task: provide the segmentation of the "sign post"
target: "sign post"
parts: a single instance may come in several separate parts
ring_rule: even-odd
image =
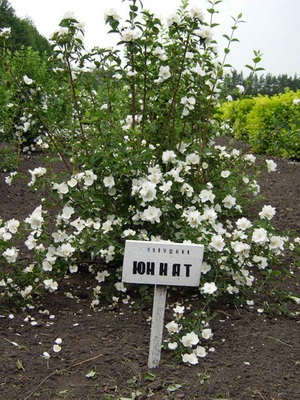
[[[161,351],[161,346],[163,333],[164,319],[166,298],[167,290],[166,286],[155,285],[154,290],[153,309],[152,314],[151,331],[149,353],[148,362],[148,366],[150,369],[158,366],[160,361]]]
[[[204,249],[202,245],[174,243],[170,242],[160,242],[140,241],[126,240],[123,266],[122,281],[127,283],[148,284],[155,284],[154,293],[150,343],[148,363],[148,368],[154,368],[158,366],[160,361],[162,339],[166,298],[167,286],[198,286],[200,279],[202,262]]]

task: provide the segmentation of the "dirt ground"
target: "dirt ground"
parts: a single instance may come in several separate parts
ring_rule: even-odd
[[[216,316],[210,324],[214,334],[212,345],[216,349],[196,366],[190,367],[176,363],[170,352],[162,351],[160,366],[150,371],[147,366],[149,349],[151,304],[144,304],[141,309],[133,310],[126,307],[115,309],[105,307],[95,313],[90,307],[94,279],[86,272],[81,272],[64,281],[57,293],[45,295],[36,307],[22,312],[0,308],[0,399],[7,400],[47,399],[106,400],[120,399],[157,400],[169,399],[230,400],[300,400],[300,324],[299,305],[292,306],[295,315],[291,317],[258,311],[266,300],[274,303],[274,299],[257,298],[253,307],[229,307],[226,303],[216,305]],[[270,204],[278,209],[275,222],[280,230],[290,228],[300,233],[300,164],[276,159],[279,168],[275,173],[263,175],[260,180],[261,189],[266,198],[265,204]],[[21,182],[8,187],[4,182],[4,177],[8,174],[0,173],[0,217],[5,218],[25,218],[39,203],[36,195]],[[295,279],[284,283],[284,289],[293,291],[294,295],[300,297],[300,270],[295,268]],[[24,168],[30,168],[40,165],[36,156],[24,160]],[[61,351],[56,354],[51,350],[56,338],[62,338]],[[166,310],[166,322],[172,318],[172,310]],[[46,351],[53,356],[46,361],[41,355]],[[67,298],[66,292],[76,294],[75,299]],[[85,377],[91,370],[96,373],[93,378]]]

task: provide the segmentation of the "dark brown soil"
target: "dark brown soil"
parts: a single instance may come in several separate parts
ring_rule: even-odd
[[[145,305],[142,310],[134,311],[126,307],[122,309],[110,309],[106,306],[100,311],[95,312],[90,307],[92,289],[95,280],[87,273],[82,272],[66,280],[56,294],[47,294],[34,309],[21,312],[0,310],[0,400],[51,399],[102,400],[115,399],[189,399],[211,400],[215,399],[232,400],[300,400],[300,331],[299,306],[292,306],[295,315],[291,317],[256,311],[262,306],[258,298],[253,307],[234,308],[222,303],[216,307],[216,316],[211,323],[214,334],[212,346],[217,350],[210,354],[198,365],[191,367],[177,364],[169,352],[162,351],[161,365],[149,374],[147,369],[150,326],[151,305]],[[278,166],[277,172],[263,175],[260,181],[262,192],[266,197],[266,204],[270,204],[277,208],[276,225],[280,230],[291,228],[300,234],[300,163],[292,163],[276,159]],[[9,187],[3,182],[6,174],[0,173],[0,214],[2,218],[25,218],[39,203],[37,195],[20,182]],[[295,279],[284,284],[285,290],[292,290],[296,297],[300,297],[299,269],[295,269]],[[52,349],[55,339],[59,337],[63,339],[61,352],[54,354]],[[29,168],[40,165],[35,156],[24,160],[24,167]],[[46,351],[52,355],[49,362],[40,356]],[[87,378],[86,374],[92,370],[96,372],[95,379]],[[67,298],[66,292],[78,293],[75,299]],[[166,319],[170,318],[171,312],[167,310]],[[272,303],[277,300],[266,298]]]

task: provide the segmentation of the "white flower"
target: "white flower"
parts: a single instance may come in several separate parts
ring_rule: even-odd
[[[195,106],[196,100],[193,96],[187,97],[188,96],[183,96],[185,97],[181,98],[181,104],[185,105],[184,106],[183,110],[182,115],[185,116],[189,114],[189,111],[193,110]]]
[[[239,219],[236,222],[236,224],[238,228],[239,229],[243,231],[251,227],[252,225],[252,224],[247,218],[243,217]]]
[[[71,188],[75,187],[78,183],[78,181],[75,177],[71,177],[71,179],[67,181],[68,186],[73,187]]]
[[[232,247],[236,253],[243,254],[246,258],[249,254],[249,252],[251,248],[249,244],[239,241],[232,241],[231,244]]]
[[[92,370],[85,375],[88,379],[89,378],[96,379],[98,375],[96,371]]]
[[[86,222],[79,217],[78,218],[70,223],[70,225],[76,228],[78,232],[81,232],[86,226]]]
[[[125,287],[123,282],[116,282],[114,285],[117,291],[126,292],[127,290],[127,288]]]
[[[30,250],[34,249],[35,247],[36,249],[37,244],[37,240],[33,235],[29,235],[26,241],[25,242],[26,247]]]
[[[264,228],[255,228],[252,235],[252,241],[256,243],[263,244],[267,242],[268,241],[267,232]]]
[[[189,354],[187,353],[182,355],[182,360],[184,363],[188,363],[192,365],[194,365],[198,363],[198,360],[196,354],[193,353]]]
[[[153,55],[158,57],[161,61],[165,61],[167,58],[167,56],[164,50],[164,49],[159,46],[157,46],[153,51],[152,53]]]
[[[206,73],[204,69],[203,70],[199,64],[198,63],[195,67],[191,68],[191,72],[193,72],[198,75],[200,76],[204,76]]]
[[[112,226],[112,222],[111,220],[107,220],[105,223],[104,222],[101,229],[103,230],[103,233],[108,233],[108,232],[113,230]]]
[[[17,220],[13,218],[13,219],[8,220],[5,224],[6,229],[7,228],[10,233],[15,234],[17,231],[20,224],[21,223]]]
[[[199,342],[199,338],[197,334],[196,334],[192,331],[181,338],[180,340],[185,347],[192,347],[193,345],[197,345]]]
[[[104,14],[104,19],[106,23],[110,18],[111,18],[118,21],[118,20],[122,19],[121,18],[118,14],[116,10],[113,8],[109,8],[111,9],[106,10]]]
[[[256,160],[256,157],[252,154],[247,154],[244,156],[244,160],[250,162],[248,163],[254,164]]]
[[[262,210],[259,214],[259,215],[261,219],[265,218],[269,220],[271,220],[275,214],[276,213],[276,209],[270,205],[265,205]]]
[[[70,265],[69,268],[70,273],[76,273],[78,270],[78,266],[76,265]]]
[[[52,271],[53,267],[52,263],[47,260],[44,260],[42,263],[42,267],[43,271]]]
[[[279,236],[274,235],[270,238],[269,249],[274,251],[275,250],[284,250],[284,245],[285,241],[284,238]]]
[[[202,203],[209,201],[212,203],[214,202],[215,196],[212,191],[213,190],[202,189],[204,190],[201,190],[199,197]]]
[[[115,184],[114,177],[112,176],[106,176],[108,177],[104,177],[103,182],[105,187],[111,188],[115,186]]]
[[[12,248],[7,248],[2,254],[2,255],[6,260],[9,263],[14,263],[16,261],[18,254],[19,250],[15,247],[10,247]]]
[[[260,264],[258,265],[260,269],[265,269],[268,265],[268,259],[266,257],[254,255],[253,258],[253,260],[254,262]]]
[[[203,26],[202,29],[195,31],[195,34],[200,37],[204,39],[205,39],[206,43],[207,42],[211,41],[213,36],[213,32],[211,28],[208,26]]]
[[[47,352],[43,352],[43,353],[42,357],[47,360],[49,360],[51,357],[49,353]]]
[[[210,246],[211,247],[216,250],[222,252],[225,246],[225,243],[223,237],[220,235],[213,235],[211,239]]]
[[[63,243],[62,245],[57,248],[56,254],[64,258],[69,258],[73,254],[76,249],[69,243]]]
[[[215,221],[216,220],[218,216],[217,213],[214,208],[211,208],[205,207],[203,215],[203,220],[211,221]]]
[[[202,346],[197,346],[196,350],[195,351],[195,355],[196,353],[197,357],[203,358],[206,357],[207,353],[206,354],[206,349]]]
[[[293,100],[293,105],[297,105],[300,104],[300,99],[296,98],[294,99]],[[8,28],[3,28],[6,29]]]
[[[178,305],[174,308],[173,309],[174,313],[177,315],[183,315],[185,308],[186,307]]]
[[[24,299],[30,296],[31,292],[33,288],[32,285],[27,286],[24,290],[22,290],[20,291],[21,295]]]
[[[213,334],[210,328],[206,328],[202,330],[201,334],[204,339],[211,339],[213,336]]]
[[[23,82],[24,80],[25,84],[30,85],[33,83],[33,80],[26,75],[23,76]]]
[[[180,325],[174,321],[172,321],[167,324],[166,325],[166,329],[167,329],[169,334],[178,333],[180,330]]]
[[[61,346],[57,344],[54,344],[53,346],[53,350],[56,354],[57,353],[61,351]]]
[[[12,234],[5,230],[7,229],[5,227],[1,227],[3,228],[0,228],[0,236],[2,240],[7,241],[8,241],[12,238]]]
[[[55,191],[56,189],[59,194],[64,194],[68,193],[69,189],[67,183],[64,182],[60,184],[56,183],[53,183],[53,186],[52,186]]]
[[[236,198],[230,195],[228,195],[223,199],[222,203],[223,202],[225,208],[231,209],[232,207],[236,205]]]
[[[178,345],[178,343],[176,342],[170,342],[169,344],[168,342],[168,347],[170,350],[174,350],[177,349]]]
[[[187,51],[186,54],[186,58],[189,59],[193,59],[195,55],[193,52],[191,52]]]
[[[194,6],[190,8],[190,14],[191,18],[196,19],[196,18],[200,20],[201,21],[205,20],[204,19],[204,12],[199,8],[195,6]]]
[[[172,163],[176,162],[176,155],[174,151],[170,150],[167,150],[163,152],[162,157],[162,162],[165,164],[170,163],[168,162]]]
[[[97,179],[97,175],[92,172],[94,171],[90,170],[86,170],[84,173],[84,184],[85,186],[89,186],[93,185],[94,181]]]
[[[199,164],[200,160],[200,156],[196,153],[192,153],[186,156],[186,162],[187,164],[191,164],[196,165],[194,164]]]
[[[58,283],[56,282],[52,279],[46,279],[43,281],[45,288],[46,289],[47,289],[51,292],[52,292],[58,289]]]
[[[130,42],[134,41],[143,35],[140,29],[136,28],[125,28],[122,33],[121,36],[121,40],[126,42]]]
[[[186,195],[187,197],[191,197],[193,194],[194,190],[192,186],[187,183],[185,183],[181,186],[180,191],[181,193]]]
[[[159,80],[162,81],[166,80],[166,79],[170,78],[171,75],[169,66],[161,66],[159,70]]]
[[[187,215],[187,221],[191,228],[197,228],[200,224],[203,218],[198,210],[196,210],[189,212]]]
[[[179,14],[175,13],[171,14],[171,15],[167,17],[167,24],[169,27],[174,24],[180,24],[181,20],[181,16]]]
[[[164,193],[162,194],[165,194],[170,191],[170,190],[172,186],[172,181],[168,181],[164,183],[160,186],[159,185],[159,189]]]
[[[28,183],[28,186],[32,186],[35,182],[37,177],[40,177],[47,173],[47,169],[43,167],[38,167],[33,170],[30,170],[29,168],[29,172],[31,175],[31,182]]]
[[[41,228],[44,221],[44,219],[42,216],[42,207],[41,205],[37,207],[30,216],[25,219],[25,222],[30,224],[32,230],[37,230]]]
[[[60,217],[65,220],[69,220],[72,215],[75,211],[73,207],[66,205],[65,205],[62,211],[62,213]]]
[[[158,208],[153,206],[149,206],[148,208],[144,210],[144,211],[141,215],[142,220],[152,222],[150,223],[155,223],[155,222],[159,223],[160,221],[160,217],[162,214],[161,210]]]
[[[231,172],[227,170],[225,170],[221,172],[221,177],[225,178],[229,177],[229,176]]]
[[[123,231],[123,235],[122,236],[126,238],[126,237],[130,236],[134,236],[136,233],[137,232],[131,229],[128,229]]]
[[[10,186],[12,184],[13,178],[16,174],[17,176],[17,172],[15,171],[13,172],[12,172],[7,176],[5,178],[5,183]]]
[[[206,282],[203,287],[201,287],[200,291],[202,292],[200,293],[207,294],[212,294],[217,291],[217,287],[215,283],[213,282],[209,282],[211,283]]]
[[[204,260],[201,266],[201,273],[204,274],[205,274],[211,270],[211,265],[210,265],[206,262]]]
[[[146,202],[154,200],[156,196],[156,186],[155,184],[150,182],[151,181],[146,181],[144,182],[143,182],[140,190],[140,194],[143,200],[144,201]]]
[[[7,38],[10,36],[11,32],[11,27],[3,27],[5,28],[0,28],[0,36]]]
[[[59,345],[62,344],[62,339],[61,338],[57,338],[55,341],[55,343]]]
[[[95,279],[100,283],[105,281],[106,277],[110,276],[109,272],[107,270],[103,270],[105,271],[98,272]]]
[[[245,90],[244,86],[240,85],[236,85],[236,89],[238,90],[239,94],[243,94]]]
[[[266,164],[267,164],[267,168],[268,172],[275,172],[277,168],[277,164],[272,160],[265,160]]]

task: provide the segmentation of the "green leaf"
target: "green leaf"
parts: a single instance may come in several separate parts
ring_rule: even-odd
[[[247,64],[247,65],[244,66],[252,71],[255,69],[251,66],[252,65]]]
[[[167,388],[167,391],[170,392],[174,392],[181,388],[183,386],[180,384],[171,384],[173,385],[169,385]]]
[[[148,372],[145,374],[145,378],[144,376],[145,380],[147,380],[152,382],[156,379],[156,375],[150,372]]]

